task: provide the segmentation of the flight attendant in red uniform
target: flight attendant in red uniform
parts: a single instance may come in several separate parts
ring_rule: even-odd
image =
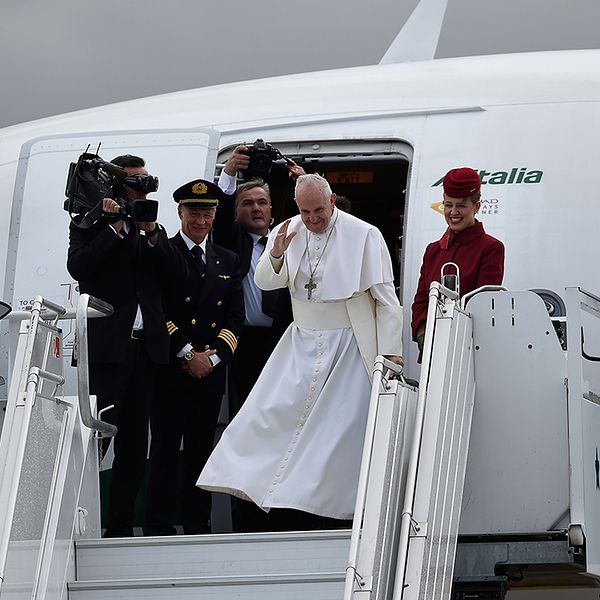
[[[476,171],[467,167],[451,169],[443,179],[444,194],[443,209],[448,228],[440,240],[428,244],[425,252],[416,294],[412,306],[412,336],[422,351],[428,303],[428,295],[430,284],[434,281],[440,281],[440,269],[446,262],[455,262],[459,267],[461,296],[484,285],[500,285],[503,279],[505,249],[501,241],[485,233],[482,223],[475,218],[480,208],[480,177]]]

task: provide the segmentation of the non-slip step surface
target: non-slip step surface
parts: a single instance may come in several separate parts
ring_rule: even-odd
[[[146,538],[142,537],[93,540],[81,540],[76,543],[77,555],[77,581],[100,580],[135,580],[149,578],[186,578],[265,575],[344,572],[347,563],[350,540],[350,531],[337,531],[181,536]]]
[[[147,579],[112,581],[98,581],[76,582],[69,584],[69,600],[105,600],[170,599],[235,600],[340,600],[343,596],[345,572],[329,573],[290,575],[285,574],[269,576],[260,575],[241,577]]]

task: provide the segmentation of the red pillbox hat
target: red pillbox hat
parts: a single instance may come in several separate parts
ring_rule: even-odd
[[[443,182],[444,193],[451,198],[463,198],[474,194],[480,191],[481,183],[479,175],[474,169],[467,167],[451,169],[444,177]]]

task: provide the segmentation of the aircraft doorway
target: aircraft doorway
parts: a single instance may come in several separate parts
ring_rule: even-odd
[[[349,212],[379,228],[385,239],[392,258],[396,289],[401,286],[402,245],[405,208],[405,192],[408,186],[408,177],[412,148],[404,142],[385,140],[370,141],[356,140],[346,141],[269,142],[284,155],[292,159],[308,173],[318,173],[326,177],[336,195],[346,197],[350,202]],[[272,212],[275,224],[298,213],[294,200],[294,185],[281,161],[276,161],[268,175],[264,178],[270,186],[273,208]],[[217,176],[237,144],[224,149],[219,155]],[[250,144],[254,141],[240,140],[239,144]]]

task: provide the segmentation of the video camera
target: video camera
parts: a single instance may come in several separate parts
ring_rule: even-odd
[[[132,199],[125,196],[125,185],[145,194],[158,191],[158,178],[148,175],[129,175],[126,170],[115,164],[105,161],[96,154],[85,152],[79,157],[77,162],[69,165],[65,194],[67,198],[64,203],[63,209],[78,217],[72,219],[77,226],[83,228],[89,227],[103,217],[115,221],[125,218],[130,218],[136,221],[156,222],[158,211],[158,201],[147,199]],[[120,206],[119,212],[109,215],[102,211],[102,199],[111,196]]]
[[[276,148],[262,139],[258,138],[252,145],[248,145],[246,150],[242,152],[250,157],[250,161],[247,169],[242,173],[245,180],[251,179],[255,177],[259,177],[263,178],[269,174],[275,160],[287,158]]]

